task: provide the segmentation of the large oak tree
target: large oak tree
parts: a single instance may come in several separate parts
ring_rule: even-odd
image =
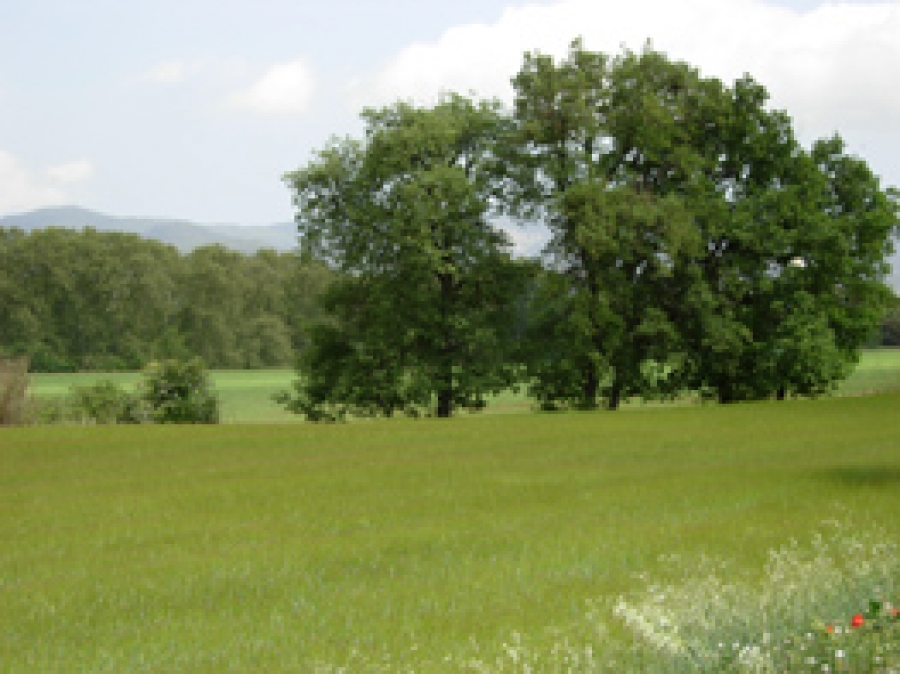
[[[528,54],[514,81],[516,140],[507,150],[519,190],[511,209],[522,218],[543,221],[553,233],[547,252],[558,274],[544,303],[535,309],[544,346],[532,349],[529,365],[535,394],[546,404],[617,407],[624,394],[659,395],[693,387],[724,401],[822,392],[844,375],[877,322],[887,296],[883,282],[891,231],[897,224],[897,203],[861,160],[846,155],[839,139],[820,141],[808,152],[796,141],[788,115],[768,107],[766,90],[746,75],[729,86],[649,48],[612,57],[587,51],[577,40],[562,61],[540,53]]]
[[[505,332],[512,326],[512,297],[525,268],[511,261],[508,238],[489,218],[505,180],[497,156],[506,123],[493,103],[476,103],[454,94],[430,109],[401,103],[382,109],[364,111],[365,140],[337,140],[304,168],[286,176],[297,208],[297,221],[305,251],[347,275],[326,292],[323,302],[330,318],[312,330],[310,342],[301,354],[296,394],[288,406],[312,419],[341,418],[347,414],[388,416],[396,412],[450,416],[456,408],[478,409],[484,405],[486,395],[510,385],[515,369],[507,356]]]

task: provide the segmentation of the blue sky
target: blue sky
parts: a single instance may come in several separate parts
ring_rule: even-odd
[[[887,183],[900,186],[900,2],[819,2],[812,0],[667,0],[516,2],[509,0],[394,0],[364,1],[198,0],[127,2],[120,0],[0,0],[0,216],[55,204],[76,204],[113,214],[185,218],[207,223],[264,224],[291,219],[290,197],[279,176],[301,165],[332,135],[359,134],[359,109],[403,98],[427,103],[447,89],[510,99],[509,81],[528,48],[561,55],[571,38],[582,35],[588,48],[616,53],[622,44],[637,49],[647,38],[671,56],[696,64],[705,74],[731,80],[747,71],[771,90],[773,105],[789,111],[804,142],[838,131]]]

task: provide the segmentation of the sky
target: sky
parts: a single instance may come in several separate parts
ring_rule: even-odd
[[[45,206],[73,204],[120,216],[168,217],[210,223],[257,225],[291,221],[294,212],[281,175],[306,164],[331,136],[361,135],[360,110],[407,99],[426,106],[447,90],[512,101],[510,79],[520,67],[523,52],[535,50],[562,57],[572,39],[581,35],[587,49],[617,54],[623,46],[637,50],[649,39],[655,48],[729,82],[747,72],[770,90],[772,107],[788,111],[803,143],[839,132],[852,152],[866,159],[885,185],[900,185],[900,2],[823,2],[815,0],[569,0],[526,2],[506,0],[156,0],[147,3],[114,0],[0,0],[0,216]]]

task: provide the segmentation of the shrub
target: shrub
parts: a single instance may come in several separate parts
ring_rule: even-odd
[[[109,380],[101,380],[89,386],[77,386],[72,388],[68,402],[76,419],[80,418],[83,423],[109,424],[125,422],[130,420],[125,412],[130,410],[133,405],[132,397],[122,388]]]
[[[28,425],[52,425],[78,422],[82,420],[75,412],[71,405],[70,399],[66,396],[36,398],[31,396],[27,401],[25,421]]]
[[[145,403],[110,380],[102,380],[88,386],[73,386],[66,396],[32,398],[27,401],[26,412],[26,423],[39,425],[74,424],[88,425],[92,424],[145,423],[151,421],[150,414]]]
[[[136,403],[132,413],[139,414],[146,412],[150,420],[160,423],[219,423],[219,405],[217,397],[211,392],[206,371],[202,360],[197,357],[188,361],[183,361],[172,359],[150,363],[144,370],[144,380],[139,384]],[[146,410],[140,408],[141,404],[145,406]]]
[[[31,423],[46,424],[181,423],[219,423],[218,399],[210,391],[207,374],[201,360],[180,361],[172,359],[148,364],[143,371],[143,379],[138,385],[136,392],[131,394],[111,380],[102,380],[88,386],[74,386],[66,397],[30,401],[28,415]]]

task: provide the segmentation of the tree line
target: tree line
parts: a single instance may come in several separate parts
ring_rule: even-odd
[[[769,107],[767,90],[748,75],[728,84],[651,49],[612,56],[587,50],[577,40],[563,59],[529,52],[514,79],[514,107],[448,94],[430,108],[404,103],[364,111],[365,137],[334,139],[305,166],[284,177],[292,192],[304,252],[342,274],[321,296],[325,318],[311,326],[309,344],[300,354],[296,391],[283,402],[309,419],[338,419],[350,415],[434,414],[443,417],[458,409],[480,409],[490,394],[523,381],[544,408],[616,408],[627,396],[668,397],[689,389],[724,402],[823,393],[846,375],[883,316],[892,294],[884,284],[892,237],[900,221],[900,199],[836,136],[801,147],[786,113]],[[512,259],[510,239],[496,224],[498,215],[547,226],[552,235],[540,266]]]
[[[303,326],[319,312],[312,299],[334,274],[320,263],[302,260],[298,254],[262,250],[251,256],[216,246],[201,247],[182,255],[174,247],[131,234],[53,228],[29,232],[0,228],[0,353],[29,356],[32,371],[47,372],[136,370],[157,359],[201,357],[207,366],[219,368],[247,368],[290,365],[303,342]]]

